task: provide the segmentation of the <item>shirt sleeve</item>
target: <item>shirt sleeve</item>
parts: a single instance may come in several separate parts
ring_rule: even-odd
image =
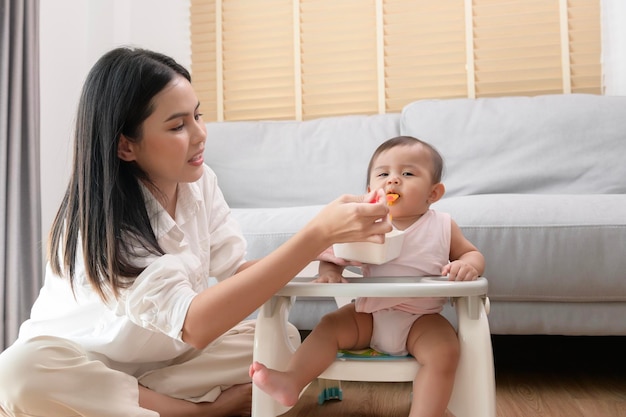
[[[209,219],[209,232],[211,236],[210,256],[211,260],[210,265],[210,276],[214,277],[221,281],[233,275],[245,261],[245,256],[247,245],[239,224],[231,214],[230,208],[225,200],[224,196],[217,183],[217,179],[214,173],[207,167],[205,191],[207,208],[207,215]]]
[[[181,341],[181,331],[191,300],[197,295],[187,277],[188,273],[186,269],[184,255],[176,255],[166,254],[158,258],[147,267],[136,279],[132,286],[123,292],[118,301],[116,311],[117,315],[126,315],[134,324],[149,330],[161,332]]]

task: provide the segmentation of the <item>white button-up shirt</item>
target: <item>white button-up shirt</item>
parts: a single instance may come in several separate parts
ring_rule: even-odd
[[[175,220],[168,214],[147,189],[143,188],[152,227],[159,243],[166,254],[141,259],[136,262],[147,266],[130,288],[122,290],[120,297],[105,304],[87,281],[81,252],[77,256],[74,294],[67,278],[54,275],[47,265],[44,285],[31,311],[31,318],[22,324],[18,342],[40,335],[51,335],[66,338],[83,346],[90,356],[102,360],[109,366],[130,374],[138,374],[161,367],[169,360],[193,348],[181,340],[182,327],[188,308],[194,296],[208,287],[210,277],[222,280],[234,274],[244,261],[246,245],[239,226],[230,214],[230,210],[218,186],[215,173],[206,165],[204,175],[196,183],[179,183]],[[220,319],[207,316],[207,320]]]

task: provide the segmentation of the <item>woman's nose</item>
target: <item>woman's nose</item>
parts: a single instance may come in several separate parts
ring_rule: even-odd
[[[201,142],[206,140],[206,129],[205,124],[201,121],[200,121],[195,124],[195,128],[193,133],[192,140],[197,143]]]

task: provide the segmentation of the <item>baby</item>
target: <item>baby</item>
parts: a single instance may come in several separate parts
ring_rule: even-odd
[[[440,417],[444,415],[452,392],[459,355],[459,342],[454,328],[440,313],[446,300],[440,298],[361,298],[323,317],[320,322],[295,353],[284,372],[269,369],[256,361],[250,366],[250,375],[256,385],[282,404],[290,406],[296,403],[302,390],[334,361],[338,350],[345,349],[352,350],[370,347],[393,356],[411,354],[422,365],[413,382],[413,397],[409,417]],[[448,214],[433,210],[429,207],[444,195],[445,188],[441,181],[444,162],[436,149],[427,143],[412,137],[401,136],[389,140],[380,145],[373,155],[368,168],[368,190],[383,189],[390,205],[390,218],[395,228],[404,231],[404,241],[401,253],[397,258],[382,265],[362,265],[363,276],[425,276],[442,275],[456,281],[474,280],[484,272],[484,258],[474,245],[465,238],[460,228]],[[345,262],[320,262],[318,282],[342,282]]]

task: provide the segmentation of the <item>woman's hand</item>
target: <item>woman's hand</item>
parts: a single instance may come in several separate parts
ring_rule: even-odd
[[[383,190],[376,190],[364,195],[343,195],[323,208],[311,222],[312,226],[317,228],[326,237],[330,239],[330,243],[337,243],[363,241],[383,244],[385,235],[392,230],[392,226],[386,220],[389,209],[385,202]]]

